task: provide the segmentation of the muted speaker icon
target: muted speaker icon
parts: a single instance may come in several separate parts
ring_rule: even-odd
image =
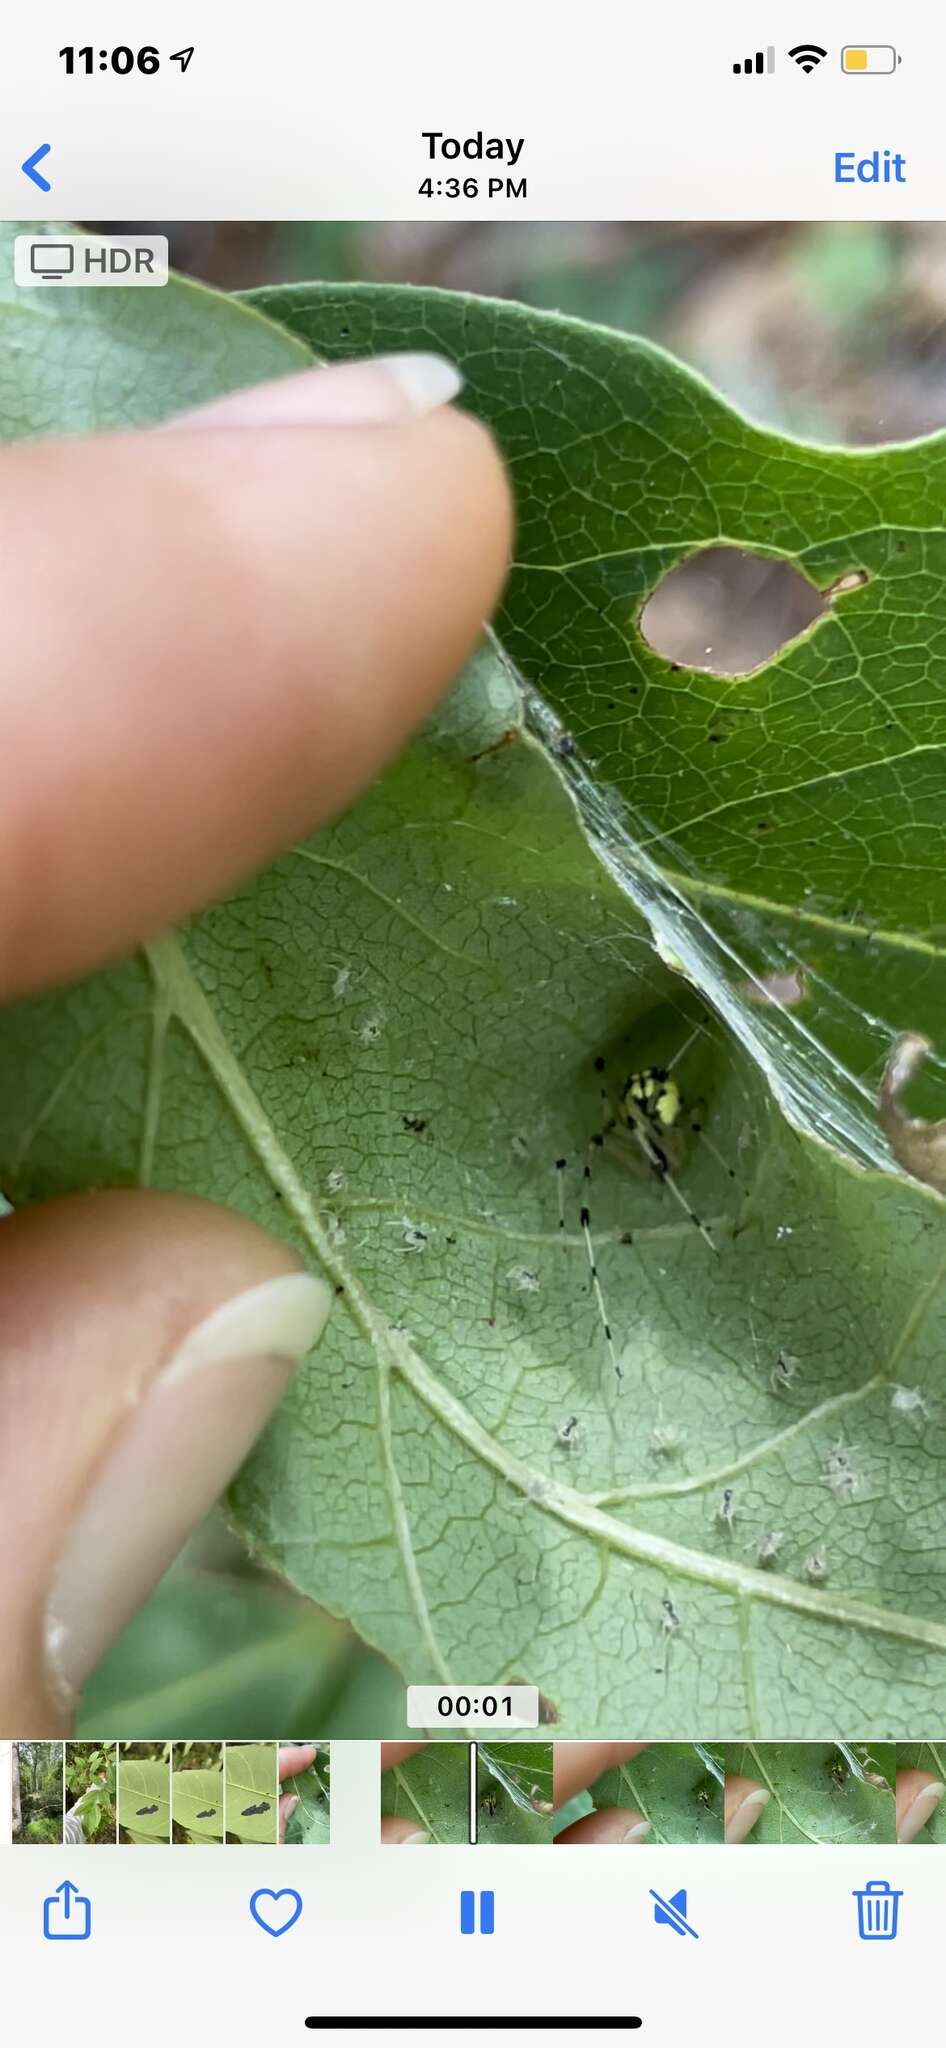
[[[651,1888],[650,1895],[655,1901],[653,1916],[655,1923],[669,1926],[678,1934],[682,1936],[690,1935],[695,1939],[700,1939],[697,1931],[687,1917],[687,1892],[684,1887],[665,1898]]]

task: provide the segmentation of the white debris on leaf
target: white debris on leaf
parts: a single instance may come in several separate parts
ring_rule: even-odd
[[[557,1443],[570,1450],[578,1444],[582,1433],[579,1418],[575,1415],[570,1415],[565,1419],[556,1432]]]
[[[765,1568],[773,1564],[777,1560],[785,1539],[785,1532],[781,1530],[770,1530],[763,1535],[758,1544],[756,1554],[759,1566]]]
[[[650,1451],[655,1457],[670,1458],[676,1456],[683,1447],[683,1433],[677,1425],[672,1423],[658,1423],[651,1432],[649,1442]]]
[[[859,1476],[852,1465],[850,1452],[840,1439],[828,1456],[825,1467],[825,1480],[835,1498],[840,1501],[851,1500],[856,1496],[859,1488]]]
[[[891,1412],[908,1418],[915,1423],[928,1420],[928,1409],[924,1398],[919,1389],[894,1384],[891,1390],[890,1402]]]
[[[774,1392],[785,1391],[792,1386],[800,1371],[801,1361],[798,1357],[779,1348],[771,1375],[771,1385]]]
[[[538,1274],[533,1270],[521,1265],[514,1265],[507,1270],[505,1277],[507,1284],[516,1291],[522,1293],[538,1293],[541,1284]]]
[[[361,1043],[366,1046],[377,1043],[383,1035],[385,1024],[385,1019],[383,1013],[374,1013],[365,1019],[358,1029],[357,1035]]]

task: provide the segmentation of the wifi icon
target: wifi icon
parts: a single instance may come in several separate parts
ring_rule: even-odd
[[[798,44],[789,51],[789,57],[806,73],[813,71],[828,54],[824,48],[813,43]]]

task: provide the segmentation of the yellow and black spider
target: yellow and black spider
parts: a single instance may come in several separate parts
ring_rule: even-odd
[[[700,1219],[675,1179],[673,1168],[679,1157],[680,1120],[685,1108],[681,1089],[670,1067],[650,1066],[629,1074],[615,1104],[602,1085],[602,1102],[605,1113],[601,1128],[590,1137],[583,1175],[583,1199],[580,1210],[580,1225],[587,1253],[592,1288],[615,1376],[620,1381],[624,1375],[614,1347],[612,1331],[597,1267],[591,1226],[590,1203],[592,1182],[591,1157],[595,1150],[601,1150],[613,1132],[619,1140],[631,1140],[656,1178],[667,1188],[712,1252],[718,1249],[705,1223]],[[562,1157],[556,1161],[560,1233],[565,1231],[564,1177],[568,1161]],[[605,1072],[605,1059],[597,1058],[594,1064],[599,1075]],[[703,1126],[694,1121],[689,1128],[699,1134]],[[625,1244],[633,1241],[630,1230],[622,1237]]]

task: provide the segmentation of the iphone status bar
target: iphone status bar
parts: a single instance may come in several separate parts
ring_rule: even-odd
[[[174,34],[151,42],[132,36],[118,9],[99,11],[98,32],[60,4],[9,27],[0,95],[4,138],[0,190],[7,218],[186,218],[505,219],[938,217],[946,208],[946,165],[939,147],[938,62],[946,27],[911,3],[859,42],[786,5],[721,24],[692,3],[668,15],[591,0],[577,35],[573,14],[562,5],[506,7],[484,0],[466,32],[428,0],[399,11],[328,15],[274,0],[264,20],[242,0],[212,21],[180,17]]]

